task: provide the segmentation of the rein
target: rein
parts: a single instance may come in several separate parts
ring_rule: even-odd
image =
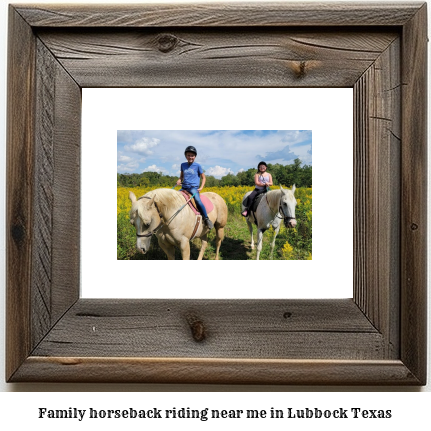
[[[139,238],[145,237],[149,237],[157,233],[164,224],[161,213],[158,209],[156,202],[155,205],[158,212],[160,219],[161,220],[158,226],[152,231],[145,234],[138,234],[137,232],[136,236]],[[182,206],[173,214],[167,222],[166,225],[167,227],[172,221],[179,213],[191,200],[195,195],[194,193],[186,202],[183,206]],[[152,198],[147,196],[143,196],[137,199],[139,200],[144,198],[148,199]]]

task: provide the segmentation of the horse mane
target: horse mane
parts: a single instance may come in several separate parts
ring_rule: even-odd
[[[178,191],[171,189],[166,189],[160,188],[148,192],[144,195],[138,198],[134,205],[132,206],[132,210],[136,211],[141,203],[145,204],[145,200],[147,202],[155,196],[155,202],[160,212],[165,215],[166,210],[171,210],[180,208],[185,202],[184,198]]]
[[[280,201],[281,195],[281,190],[279,189],[275,190],[272,190],[267,193],[267,198],[269,205],[271,208],[278,207]]]
[[[281,197],[281,191],[282,190],[278,189],[276,190],[272,190],[267,193],[267,197],[269,205],[272,208],[278,207]],[[293,199],[294,197],[293,193],[292,195],[292,190],[288,189],[283,189],[283,192],[288,193]]]
[[[161,189],[156,189],[148,192],[144,195],[137,199],[139,200],[145,197],[148,198],[152,198],[156,195],[155,203],[161,203],[167,206],[170,206],[170,204],[176,204],[183,203],[184,198],[182,196],[178,191],[172,189],[168,189],[160,188]]]

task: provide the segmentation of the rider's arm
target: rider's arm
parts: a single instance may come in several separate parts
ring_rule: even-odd
[[[206,180],[206,178],[204,173],[201,173],[200,178],[201,176],[202,181],[201,185],[198,189],[199,192],[204,188]]]
[[[255,185],[257,186],[261,186],[261,187],[265,186],[265,184],[259,181],[259,174],[256,173],[255,176]]]
[[[269,176],[268,182],[265,184],[268,186],[272,186],[273,184],[273,182],[271,174],[268,174]]]
[[[176,185],[180,185],[183,181],[184,177],[183,171],[181,171],[180,177],[177,182]]]

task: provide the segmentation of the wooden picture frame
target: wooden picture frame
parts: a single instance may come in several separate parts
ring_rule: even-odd
[[[7,302],[6,379],[10,382],[141,382],[261,384],[425,385],[426,373],[427,107],[427,4],[407,2],[403,4],[347,3],[301,3],[158,5],[11,5],[9,11],[7,154]],[[147,87],[352,87],[354,92],[354,299],[326,300],[93,300],[80,298],[80,150],[81,88],[88,87]]]

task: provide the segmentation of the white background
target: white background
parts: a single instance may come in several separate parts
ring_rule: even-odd
[[[82,201],[82,260],[82,297],[89,298],[290,298],[351,298],[353,290],[353,89],[167,89],[83,89]],[[116,194],[117,130],[169,130],[312,130],[313,172],[313,252],[311,261],[188,261],[116,261]],[[177,113],[168,119],[160,114],[166,107],[167,99],[170,111]],[[102,173],[96,185],[93,178],[98,168]],[[253,282],[244,282],[252,276]],[[178,153],[182,155],[183,149],[178,148]],[[201,283],[193,282],[201,278]]]
[[[178,407],[188,406],[193,407],[201,405],[213,408],[240,408],[244,406],[251,408],[285,408],[291,406],[295,408],[311,407],[330,408],[348,407],[377,408],[392,408],[395,414],[394,420],[388,422],[376,420],[341,421],[331,420],[325,421],[289,422],[271,423],[271,428],[285,429],[294,425],[306,428],[316,427],[333,430],[339,427],[357,429],[382,429],[387,425],[415,429],[424,429],[429,424],[430,384],[423,388],[383,387],[297,387],[275,386],[242,386],[158,385],[66,384],[5,384],[0,376],[0,423],[3,429],[19,428],[21,425],[38,429],[94,429],[94,423],[88,422],[79,424],[75,421],[40,421],[37,417],[37,407],[62,408],[74,407],[83,408],[121,408],[125,405],[138,408],[161,407],[170,408],[174,405]],[[1,175],[0,184],[5,184],[5,130],[7,2],[2,2],[0,6],[0,65],[0,171]],[[270,425],[261,421],[240,423],[233,420],[229,422],[223,422],[221,426],[235,428],[245,424],[249,429]],[[220,427],[220,423],[177,422],[173,423],[179,429],[209,426]],[[0,368],[4,370],[4,318],[0,321]],[[0,262],[2,275],[5,267],[5,238],[3,228],[0,234]],[[4,208],[5,190],[3,185],[0,189],[0,200],[2,208],[0,215],[0,222],[4,227]],[[148,426],[156,428],[153,422],[149,424],[137,422],[129,425],[127,429],[144,429]],[[4,277],[1,278],[0,314],[4,316]],[[116,429],[125,422],[99,422],[106,429]],[[124,394],[112,394],[116,391],[124,391]],[[17,0],[13,3],[28,3]],[[181,395],[171,391],[182,391]],[[241,391],[241,394],[229,391]],[[90,0],[85,3],[96,3]],[[164,423],[173,426],[169,421]],[[73,393],[78,391],[85,393]]]

